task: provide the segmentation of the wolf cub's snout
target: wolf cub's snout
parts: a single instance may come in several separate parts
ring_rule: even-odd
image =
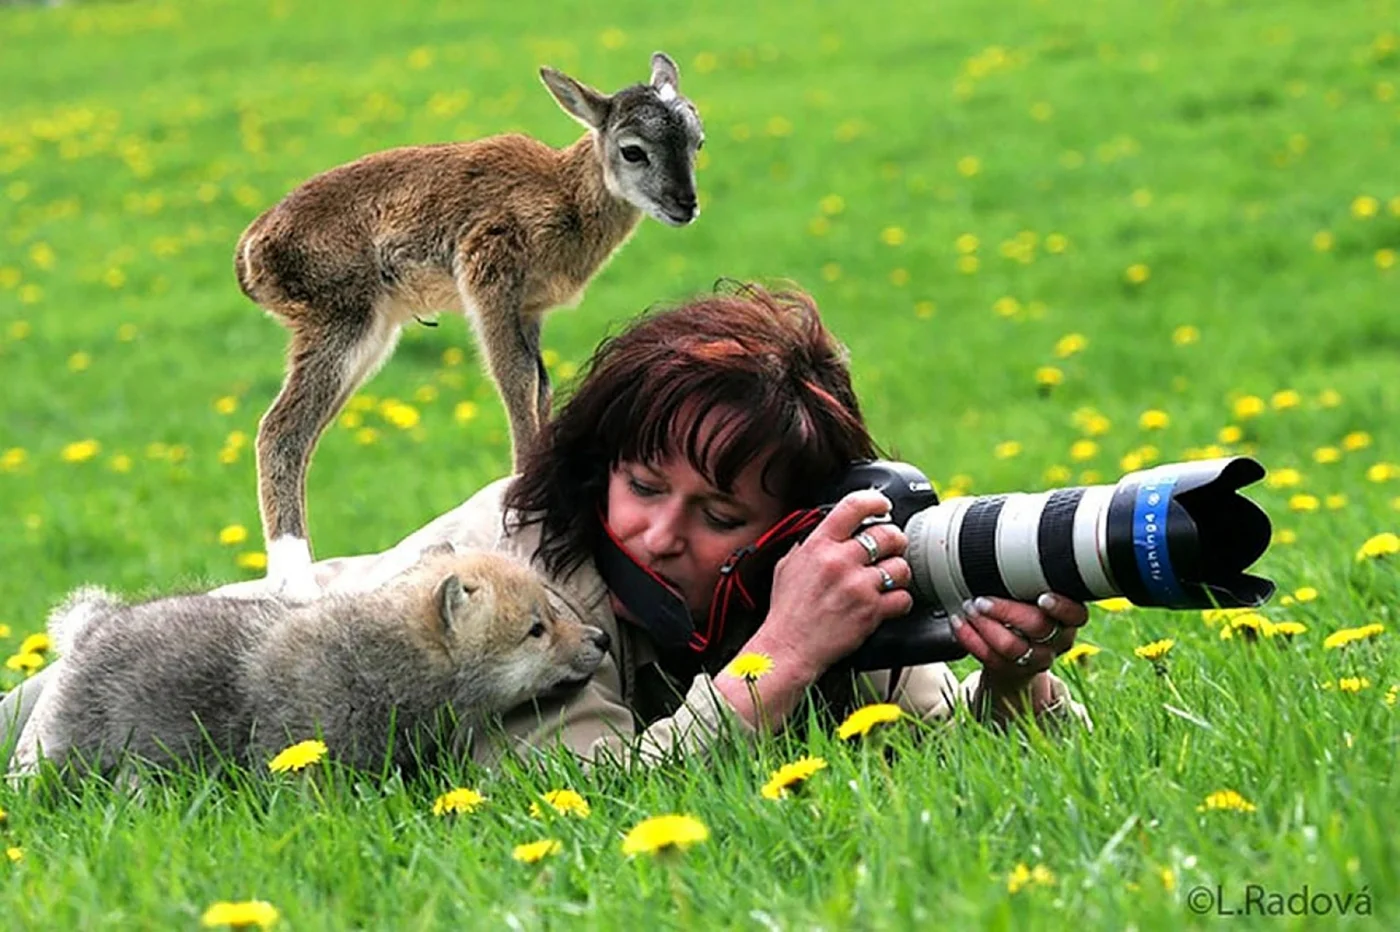
[[[460,662],[477,666],[477,672],[490,678],[493,690],[503,701],[502,708],[520,703],[534,695],[561,685],[581,685],[589,679],[605,657],[611,639],[605,631],[559,614],[549,602],[546,589],[535,574],[527,568],[481,553],[446,556],[441,563],[428,562],[424,570],[449,573],[438,586],[436,600],[450,651]]]

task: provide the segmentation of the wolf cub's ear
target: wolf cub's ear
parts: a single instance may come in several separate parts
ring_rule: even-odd
[[[449,629],[453,627],[458,617],[465,611],[470,597],[475,590],[474,587],[465,586],[456,574],[451,574],[439,586],[437,596],[440,617],[445,627]]]
[[[418,561],[423,562],[431,558],[456,555],[457,551],[453,543],[449,540],[445,540],[430,545],[422,549],[418,556]]]

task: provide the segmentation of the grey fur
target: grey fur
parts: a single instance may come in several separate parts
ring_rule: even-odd
[[[114,775],[128,754],[161,766],[192,763],[211,770],[221,761],[257,768],[290,743],[320,736],[333,756],[363,770],[388,765],[410,771],[427,762],[464,729],[553,687],[589,677],[607,651],[607,636],[601,630],[558,618],[537,576],[522,565],[494,554],[434,552],[403,575],[366,595],[327,595],[310,604],[185,594],[127,606],[99,589],[80,589],[53,614],[50,630],[69,647],[14,752],[16,773],[33,773],[41,756],[57,764]]]

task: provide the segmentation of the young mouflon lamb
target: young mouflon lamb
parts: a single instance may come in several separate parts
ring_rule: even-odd
[[[315,594],[305,503],[306,476],[314,445],[355,390],[391,354],[403,325],[421,314],[460,307],[472,323],[485,363],[505,403],[516,469],[550,410],[550,389],[540,347],[542,317],[549,308],[578,301],[587,282],[635,229],[643,213],[672,226],[690,224],[698,215],[694,165],[704,134],[696,107],[679,92],[678,67],[664,53],[655,53],[649,82],[605,94],[553,69],[541,68],[541,79],[561,107],[588,129],[583,137],[560,151],[521,134],[381,151],[312,177],[251,223],[236,246],[235,268],[242,291],[290,329],[286,382],[260,422],[257,439],[258,489],[270,584],[286,597],[310,598]]]

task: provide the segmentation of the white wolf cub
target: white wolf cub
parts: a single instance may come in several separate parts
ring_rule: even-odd
[[[11,776],[33,774],[41,759],[113,776],[129,754],[160,766],[184,764],[258,766],[292,742],[320,736],[332,756],[364,770],[391,764],[409,772],[450,747],[463,730],[554,687],[582,684],[594,673],[610,644],[607,633],[555,613],[539,576],[516,560],[485,552],[456,552],[449,544],[427,549],[417,564],[376,589],[359,594],[330,594],[310,603],[184,595],[128,605],[95,587],[77,590],[50,617],[50,632],[62,656],[16,746]]]

